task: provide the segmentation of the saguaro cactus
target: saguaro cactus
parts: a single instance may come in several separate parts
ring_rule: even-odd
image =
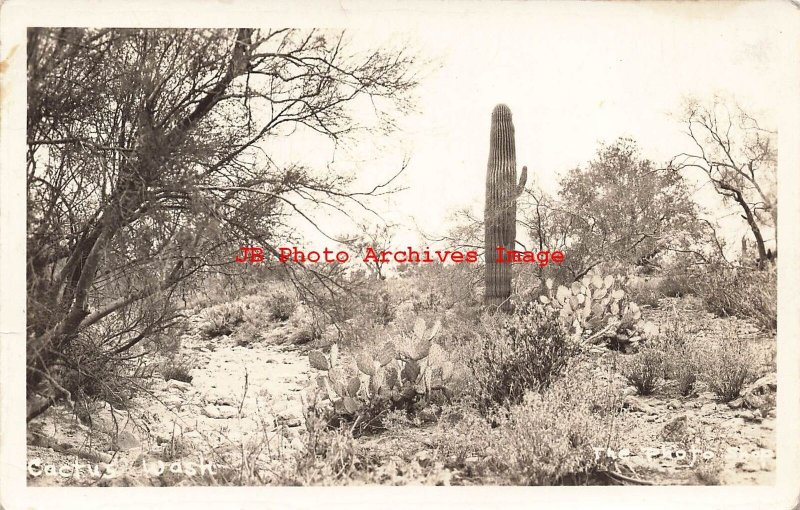
[[[484,216],[485,228],[485,257],[486,261],[484,302],[488,305],[497,306],[504,310],[510,310],[509,298],[511,294],[512,269],[510,263],[498,263],[497,247],[501,246],[508,250],[513,250],[515,246],[516,228],[516,201],[522,192],[527,178],[527,168],[523,166],[518,185],[516,181],[516,163],[514,130],[510,108],[503,104],[495,106],[492,114],[490,136],[490,147],[486,179],[486,195]]]

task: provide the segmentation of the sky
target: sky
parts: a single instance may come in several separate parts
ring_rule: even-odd
[[[429,62],[417,91],[417,112],[399,120],[400,130],[388,136],[364,135],[335,147],[322,141],[313,149],[299,136],[283,147],[286,158],[305,158],[357,177],[356,187],[369,188],[398,171],[405,156],[410,163],[398,182],[409,189],[372,203],[383,219],[401,225],[397,241],[423,247],[415,226],[430,234],[443,234],[450,214],[461,206],[482,212],[491,110],[498,102],[510,106],[516,131],[517,166],[528,165],[530,180],[554,194],[561,174],[592,159],[601,142],[611,142],[622,135],[638,141],[643,156],[659,164],[693,147],[677,117],[685,97],[708,100],[716,94],[736,101],[766,126],[777,128],[783,58],[779,28],[784,4],[769,2],[570,3],[531,2],[493,11],[475,8],[437,13],[398,13],[398,23],[392,29],[355,21],[348,31],[355,47],[371,48],[380,45],[405,45]],[[729,238],[740,238],[744,230],[737,216],[722,210],[708,185],[694,196],[723,220]],[[320,224],[329,235],[353,230],[351,219],[323,213]],[[332,244],[306,225],[300,227],[307,235],[309,248]],[[694,188],[702,185],[701,175],[689,176]]]

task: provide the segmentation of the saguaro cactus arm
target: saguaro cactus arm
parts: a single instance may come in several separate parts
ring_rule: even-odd
[[[521,196],[524,191],[525,185],[527,181],[527,166],[523,166],[521,172],[519,182],[517,186],[516,191],[515,200]]]

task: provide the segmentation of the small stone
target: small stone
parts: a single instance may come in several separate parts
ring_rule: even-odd
[[[476,456],[471,456],[466,458],[465,457],[464,463],[467,468],[474,469],[478,464],[480,462],[480,458]]]
[[[666,424],[664,426],[661,432],[661,436],[668,441],[679,441],[687,435],[688,423],[687,416],[683,415],[675,418]]]
[[[227,405],[216,406],[221,418],[225,419],[232,418],[238,415],[239,413],[238,409],[235,407]]]
[[[733,428],[736,428],[741,427],[745,424],[745,420],[743,418],[739,417],[735,417],[729,419],[724,422],[726,426]]]
[[[623,391],[623,397],[634,396],[638,393],[638,391],[635,387],[631,386],[627,386]]]
[[[682,404],[678,399],[674,399],[669,402],[668,401],[667,407],[670,409],[676,410],[682,408]]]
[[[209,404],[204,407],[202,411],[204,415],[210,418],[218,419],[222,417],[221,416],[219,411],[216,406]]]
[[[119,433],[116,440],[113,445],[115,450],[126,451],[131,450],[137,448],[141,446],[141,444],[134,434],[127,430],[123,430],[123,431]]]
[[[655,414],[656,412],[655,408],[643,402],[639,399],[633,396],[629,396],[624,399],[623,405],[634,411],[642,412],[646,414]]]
[[[430,464],[432,459],[430,453],[427,451],[423,450],[418,452],[414,455],[414,460],[416,460],[422,467],[426,467]]]
[[[299,427],[302,423],[302,421],[298,418],[293,418],[285,421],[287,427]]]
[[[732,409],[740,409],[744,404],[744,400],[740,397],[728,402],[728,406]]]
[[[775,392],[777,389],[777,373],[772,373],[758,379],[743,390],[743,395],[756,394],[763,394],[769,391]]]
[[[191,384],[187,382],[179,381],[174,379],[168,380],[167,387],[169,389],[178,390],[182,392],[188,392],[191,388]]]
[[[715,411],[716,411],[717,407],[715,403],[707,403],[703,405],[702,405],[700,409],[700,412],[704,414],[709,414]]]

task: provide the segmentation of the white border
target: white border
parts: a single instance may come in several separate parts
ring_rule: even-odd
[[[469,19],[490,29],[524,29],[525,15],[551,15],[563,24],[578,15],[584,16],[627,7],[649,9],[657,6],[650,3],[509,2],[443,1],[420,2],[306,1],[301,2],[189,1],[36,1],[10,0],[0,9],[0,59],[5,59],[14,45],[18,45],[2,78],[2,118],[0,122],[0,282],[0,390],[0,503],[7,509],[30,508],[126,508],[157,507],[224,508],[262,506],[286,509],[314,507],[336,508],[401,506],[473,508],[544,505],[594,506],[620,508],[771,508],[798,508],[800,497],[798,446],[800,415],[798,336],[800,329],[797,258],[800,211],[798,172],[800,168],[800,88],[799,41],[800,9],[790,2],[773,2],[784,14],[781,25],[763,28],[778,31],[783,39],[780,60],[785,66],[785,78],[772,92],[783,98],[785,105],[779,123],[779,188],[781,255],[779,262],[778,380],[778,465],[776,486],[738,487],[411,487],[255,488],[27,488],[25,475],[26,449],[24,416],[25,318],[25,136],[26,102],[25,31],[27,26],[166,26],[195,27],[236,26],[359,27],[384,23],[395,28],[424,25],[432,30],[451,19]],[[696,10],[733,7],[735,3],[674,3],[669,8],[685,10],[688,17]],[[664,2],[651,11],[655,17],[666,8]]]

